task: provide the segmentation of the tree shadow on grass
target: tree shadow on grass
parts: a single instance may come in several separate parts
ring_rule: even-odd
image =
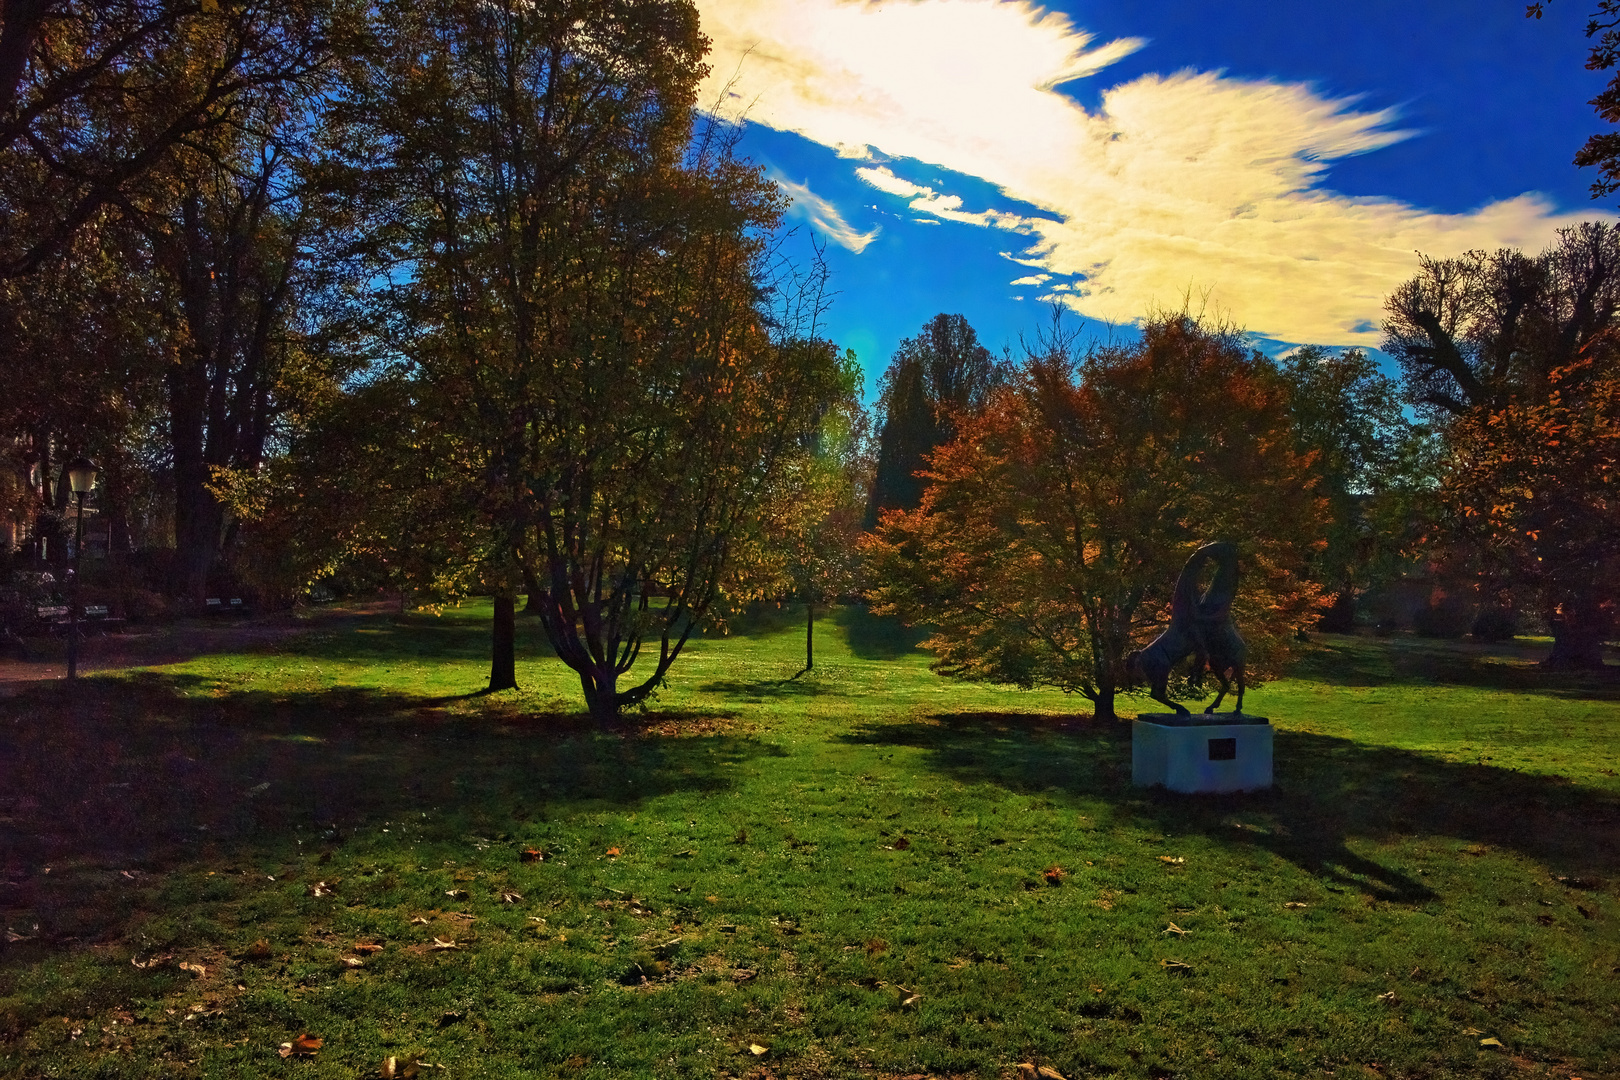
[[[1382,639],[1334,635],[1329,638],[1332,647],[1308,651],[1291,669],[1291,676],[1327,681],[1340,686],[1426,685],[1439,684],[1515,692],[1531,691],[1543,695],[1575,699],[1620,701],[1620,666],[1600,672],[1552,672],[1537,666],[1551,647],[1520,641],[1490,645],[1401,635]]]
[[[228,690],[200,676],[144,672],[125,678],[96,678],[32,688],[0,704],[0,920],[26,910],[42,918],[44,934],[92,936],[121,917],[104,905],[97,883],[117,887],[121,871],[155,872],[200,861],[263,863],[289,859],[301,843],[330,844],[364,826],[430,813],[434,828],[454,837],[498,834],[519,818],[595,807],[609,811],[677,791],[720,792],[730,788],[733,766],[783,751],[740,730],[733,715],[660,712],[632,715],[615,728],[600,730],[584,714],[450,713],[442,707],[456,700],[352,688],[292,693]]]
[[[1447,762],[1429,755],[1314,734],[1280,730],[1275,735],[1276,786],[1267,792],[1196,797],[1132,786],[1130,725],[1015,713],[941,713],[898,723],[873,723],[845,737],[854,743],[910,746],[927,752],[930,766],[961,782],[994,784],[1013,791],[1051,793],[1111,803],[1121,815],[1147,823],[1168,835],[1202,834],[1232,845],[1265,849],[1317,877],[1386,900],[1410,903],[1433,899],[1434,893],[1414,878],[1352,851],[1351,840],[1380,841],[1415,835],[1447,836],[1491,848],[1511,849],[1573,879],[1600,879],[1620,869],[1620,799],[1554,778],[1487,766]],[[1261,818],[1238,829],[1233,818]]]
[[[418,658],[488,662],[490,654],[490,622],[464,617],[437,617],[423,612],[402,615],[374,616],[352,625],[330,629],[319,628],[292,636],[269,647],[278,654],[325,660],[355,662],[390,662],[404,667]],[[519,619],[516,624],[516,653],[522,659],[553,657],[554,653],[537,619]]]
[[[782,679],[745,681],[741,680],[714,680],[697,687],[700,692],[718,694],[738,699],[747,704],[760,704],[772,699],[783,699],[828,696],[847,696],[846,692],[833,685],[820,682],[813,678],[800,678],[796,676]]]
[[[895,659],[915,652],[922,641],[930,636],[931,632],[928,628],[906,626],[896,617],[874,615],[863,605],[846,605],[837,609],[834,618],[838,626],[844,631],[850,652],[859,658],[880,660]]]

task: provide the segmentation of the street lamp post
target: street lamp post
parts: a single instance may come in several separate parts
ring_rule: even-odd
[[[93,488],[99,468],[87,458],[79,457],[69,463],[67,470],[70,483],[77,505],[73,574],[73,581],[69,599],[68,680],[76,679],[79,605],[80,588],[79,584],[83,534],[82,529],[83,507],[85,495]]]

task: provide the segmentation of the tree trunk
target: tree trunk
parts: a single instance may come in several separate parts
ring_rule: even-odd
[[[582,670],[579,675],[591,717],[599,725],[606,725],[616,722],[619,716],[616,683],[617,675],[611,664],[603,665],[592,665],[592,670]]]
[[[804,671],[808,672],[813,669],[814,619],[814,600],[807,602],[806,662]]]
[[[1553,636],[1553,650],[1540,666],[1549,670],[1569,671],[1598,670],[1604,668],[1603,653],[1604,643],[1614,627],[1613,613],[1600,604],[1567,603],[1559,606],[1546,617]]]
[[[542,588],[534,572],[527,561],[523,559],[520,552],[517,561],[524,584],[526,596],[526,602],[524,610],[524,615],[539,615],[543,601]]]
[[[1119,719],[1115,711],[1115,700],[1116,692],[1114,686],[1099,686],[1094,701],[1094,718],[1098,720],[1115,720]]]
[[[492,624],[492,663],[487,693],[517,688],[515,673],[515,593],[503,591],[494,596],[494,614]]]
[[[169,414],[175,507],[176,578],[172,587],[183,597],[201,608],[218,541],[220,517],[218,504],[206,488],[210,478],[204,451],[206,403],[206,383],[200,358],[190,357],[187,362],[173,366],[168,375]]]

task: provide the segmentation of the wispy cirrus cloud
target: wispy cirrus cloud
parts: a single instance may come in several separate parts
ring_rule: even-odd
[[[1254,331],[1285,340],[1376,345],[1382,298],[1416,270],[1414,250],[1443,256],[1471,248],[1541,247],[1558,227],[1592,215],[1559,215],[1545,198],[1529,192],[1460,214],[1438,213],[1387,198],[1346,197],[1321,183],[1333,160],[1382,148],[1407,137],[1393,111],[1359,109],[1354,99],[1325,97],[1310,86],[1187,71],[1139,78],[1107,89],[1091,112],[1053,88],[1097,73],[1145,43],[1135,38],[1102,43],[1066,18],[1023,0],[698,0],[705,32],[714,40],[710,94],[727,86],[750,120],[799,134],[868,163],[857,171],[863,180],[932,219],[1017,230],[1032,241],[1014,260],[1075,286],[1051,294],[1087,316],[1127,322],[1192,290]],[[980,178],[1040,213],[964,210],[960,197],[906,178],[906,158]],[[872,163],[874,147],[893,167]]]
[[[800,215],[814,228],[824,233],[829,240],[858,254],[881,234],[881,226],[862,232],[849,224],[835,205],[812,191],[806,183],[797,183],[774,171],[770,177],[794,200],[791,212]]]

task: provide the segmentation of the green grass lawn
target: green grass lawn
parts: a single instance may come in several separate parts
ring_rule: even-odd
[[[1183,797],[1131,787],[1128,725],[1092,723],[1082,700],[947,682],[932,675],[912,636],[849,609],[818,626],[818,668],[801,679],[802,613],[770,612],[692,648],[651,710],[606,733],[583,720],[577,681],[538,647],[538,629],[523,623],[522,691],[474,697],[487,675],[487,606],[317,630],[267,650],[23,690],[0,702],[0,914],[10,932],[0,960],[0,1076],[378,1076],[385,1059],[422,1060],[421,1077],[1011,1077],[1027,1061],[1072,1077],[1620,1076],[1620,684],[1546,677],[1529,665],[1539,648],[1325,637],[1289,679],[1253,691],[1246,704],[1276,724],[1276,789],[1256,796]],[[282,1057],[278,1048],[306,1032],[323,1041],[317,1052]]]

